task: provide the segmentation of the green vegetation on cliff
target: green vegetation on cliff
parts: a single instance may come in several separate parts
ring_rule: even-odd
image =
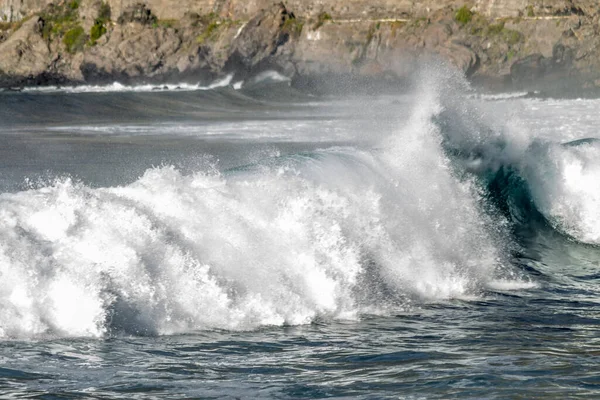
[[[43,21],[42,35],[46,40],[51,41],[55,38],[64,36],[67,32],[79,27],[78,19],[79,15],[77,10],[79,7],[79,1],[72,1],[67,4],[63,3],[59,5],[50,4],[40,16]],[[72,32],[69,36],[73,36]]]
[[[175,19],[158,19],[157,21],[153,23],[152,27],[156,29],[160,27],[165,28],[173,28],[177,26],[179,21]]]
[[[531,17],[530,18],[535,16],[534,9],[532,5],[528,5],[526,9],[527,11],[527,17]]]
[[[98,14],[98,16],[95,20],[93,25],[90,31],[90,36],[89,45],[94,46],[99,38],[106,34],[107,30],[107,26],[110,22],[111,17],[111,13],[110,4],[103,2],[100,7]]]
[[[204,26],[204,30],[196,38],[196,43],[202,45],[207,42],[215,39],[219,33],[220,30],[228,28],[235,25],[240,25],[240,21],[236,21],[228,18],[222,18],[214,13],[210,13],[199,17],[199,23]]]
[[[317,21],[313,27],[314,30],[316,30],[322,26],[323,26],[325,22],[330,21],[334,20],[333,19],[330,14],[326,12],[323,12],[319,14],[317,18]]]
[[[466,6],[462,6],[462,7],[458,9],[455,15],[455,20],[460,23],[464,25],[470,23],[473,17],[473,12]]]
[[[486,37],[492,39],[499,39],[512,46],[524,40],[523,35],[519,32],[505,27],[505,22],[503,21],[491,24],[486,17],[476,16],[470,25],[470,33],[475,36]]]
[[[91,46],[95,45],[98,39],[104,35],[107,31],[107,30],[104,24],[100,21],[96,20],[90,31],[90,39],[89,43]]]
[[[23,24],[24,23],[32,18],[32,16],[30,15],[20,20],[11,22],[0,22],[0,31],[17,31]]]
[[[292,17],[288,17],[283,24],[282,29],[282,31],[287,33],[294,37],[296,37],[300,36],[304,26],[304,22],[294,16]]]
[[[86,41],[86,36],[83,27],[77,25],[66,32],[63,37],[63,42],[66,48],[69,53],[74,53],[83,49]]]
[[[217,31],[219,27],[220,23],[219,21],[211,21],[206,27],[202,33],[198,36],[196,40],[198,44],[203,44],[209,39],[213,38]]]

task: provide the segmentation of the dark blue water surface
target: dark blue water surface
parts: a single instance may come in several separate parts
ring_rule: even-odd
[[[266,328],[248,332],[209,331],[180,336],[115,338],[100,340],[76,339],[35,342],[10,341],[2,345],[1,387],[5,396],[37,396],[117,398],[336,398],[552,398],[595,397],[600,383],[597,372],[600,355],[598,351],[598,304],[592,301],[548,300],[546,289],[520,296],[492,294],[485,301],[453,302],[425,307],[410,313],[383,318],[367,317],[359,322],[311,324],[307,326]]]

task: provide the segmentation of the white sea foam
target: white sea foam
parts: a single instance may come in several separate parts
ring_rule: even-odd
[[[143,92],[166,91],[201,91],[212,90],[224,87],[230,86],[233,79],[233,75],[228,75],[207,85],[183,83],[173,84],[153,84],[131,85],[126,85],[116,82],[106,85],[88,85],[64,86],[25,87],[22,91],[31,92],[53,93],[55,92],[74,93],[103,93],[126,92]]]
[[[256,84],[266,82],[289,82],[290,78],[276,71],[271,70],[267,70],[259,74],[252,78],[250,82]]]
[[[413,302],[475,297],[497,279],[507,279],[502,267],[503,231],[481,208],[479,188],[472,180],[456,177],[441,147],[442,134],[431,118],[443,109],[437,89],[442,83],[435,81],[423,86],[413,113],[405,125],[385,139],[377,149],[334,148],[286,158],[275,156],[259,165],[224,174],[208,170],[185,176],[173,167],[151,168],[137,181],[127,186],[94,189],[64,178],[39,189],[0,195],[0,337],[73,336],[101,336],[111,332],[166,334],[212,328],[250,329],[265,325],[302,324],[318,319],[355,318],[363,312],[382,312],[389,308],[404,309]]]
[[[597,111],[598,99],[572,100],[541,99],[513,100],[509,102],[494,102],[492,113],[511,116],[511,121],[487,124],[496,128],[494,133],[476,138],[477,145],[488,158],[473,160],[468,166],[474,169],[495,168],[501,165],[513,166],[526,181],[535,206],[555,229],[582,242],[596,245],[600,244],[600,153],[600,142],[596,138],[600,115]],[[458,136],[462,140],[466,137],[461,130]],[[502,110],[503,105],[508,108]]]
[[[530,184],[533,197],[538,208],[555,228],[583,242],[593,244],[600,244],[600,178],[600,143],[594,141],[574,146],[565,146],[556,144],[535,148],[525,167],[526,177]]]
[[[122,136],[159,136],[172,135],[176,137],[188,136],[206,139],[211,138],[258,141],[263,140],[282,142],[328,142],[347,139],[349,135],[348,131],[333,120],[322,120],[319,131],[314,131],[311,126],[301,119],[296,120],[289,118],[283,121],[278,121],[277,130],[272,129],[273,120],[266,120],[244,121],[243,126],[236,122],[222,122],[198,124],[194,123],[184,124],[172,123],[137,124],[71,125],[50,126],[43,129],[52,132],[67,132],[95,136],[101,135]]]
[[[504,100],[508,100],[522,98],[526,97],[531,93],[527,92],[508,92],[506,93],[486,93],[478,94],[473,97],[479,98],[483,100],[493,101]]]
[[[51,85],[47,86],[24,87],[22,91],[29,92],[52,93],[60,92],[69,93],[104,93],[127,92],[150,92],[173,91],[202,91],[213,90],[230,86],[236,90],[240,90],[246,82],[242,81],[233,82],[234,74],[229,74],[207,85],[186,83],[150,84],[127,85],[117,82],[104,85],[88,85],[64,86],[55,86]],[[289,78],[275,71],[268,70],[261,73],[251,78],[249,82],[255,84],[266,82],[266,83],[289,82]]]
[[[537,288],[538,284],[532,281],[518,280],[512,279],[514,280],[499,279],[501,280],[492,280],[487,283],[487,287],[494,290],[507,291],[513,291],[520,290]]]

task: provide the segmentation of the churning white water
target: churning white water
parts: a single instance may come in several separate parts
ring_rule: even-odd
[[[580,241],[592,244],[600,244],[600,179],[600,143],[594,141],[573,145],[559,145],[537,146],[534,151],[536,163],[527,165],[527,178],[530,183],[533,197],[539,209],[554,227]]]
[[[594,121],[587,113],[594,101],[568,101],[575,123],[553,130],[544,113],[560,102],[503,97],[487,99],[465,97],[465,81],[429,70],[410,102],[399,102],[395,128],[382,130],[376,120],[371,126],[360,124],[346,134],[349,144],[283,155],[277,151],[260,153],[253,163],[226,169],[216,164],[185,172],[171,165],[150,168],[132,183],[98,188],[73,178],[58,178],[25,191],[0,193],[0,337],[19,338],[46,336],[102,336],[115,333],[168,334],[215,328],[242,330],[268,325],[293,325],[333,319],[355,319],[364,314],[383,314],[410,309],[426,302],[480,297],[490,290],[530,287],[509,264],[514,245],[509,221],[491,201],[482,175],[509,167],[523,179],[531,202],[551,226],[581,242],[600,245],[599,146],[595,140],[564,143],[590,137]],[[289,133],[267,129],[273,120],[258,121],[255,129],[266,129],[265,137],[289,139]],[[503,122],[488,118],[506,105],[515,121]],[[311,132],[308,123],[296,141],[325,137]],[[201,130],[193,125],[185,135],[200,135],[213,129],[209,124]],[[238,140],[251,141],[255,133],[235,136]],[[351,124],[332,131],[337,135]]]
[[[302,324],[321,319],[355,319],[363,313],[379,313],[408,308],[419,302],[478,296],[488,287],[511,287],[510,272],[504,268],[507,239],[503,219],[483,209],[482,190],[474,180],[456,173],[442,148],[442,133],[432,118],[444,109],[435,87],[423,88],[408,120],[369,149],[335,147],[283,157],[271,156],[247,167],[219,172],[217,166],[186,175],[170,165],[149,169],[137,181],[124,186],[93,188],[67,178],[27,191],[0,194],[0,337],[73,336],[101,336],[109,333],[166,334],[212,328],[251,329],[265,325]]]

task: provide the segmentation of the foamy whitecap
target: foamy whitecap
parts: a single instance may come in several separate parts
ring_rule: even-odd
[[[142,334],[168,334],[205,329],[251,329],[266,325],[303,324],[317,320],[356,318],[363,313],[384,313],[390,310],[405,310],[416,302],[475,298],[485,292],[492,280],[507,279],[503,266],[505,236],[501,220],[483,212],[481,190],[474,179],[456,174],[442,147],[443,133],[433,120],[444,108],[439,93],[440,82],[425,82],[410,119],[371,150],[340,147],[282,157],[275,153],[254,165],[221,174],[207,170],[185,175],[172,167],[152,168],[136,181],[123,187],[93,188],[65,179],[37,189],[0,196],[0,324],[2,337],[69,336],[100,336],[115,332]]]
[[[530,95],[530,92],[509,92],[505,93],[488,93],[478,94],[474,96],[483,100],[490,101],[513,100],[512,99],[524,98]],[[534,95],[538,92],[533,92]]]
[[[437,180],[429,186],[423,186],[416,175],[401,175],[374,155],[350,149],[333,149],[307,158],[294,158],[227,177],[202,173],[186,176],[171,167],[148,170],[139,181],[124,187],[94,189],[66,180],[35,190],[0,196],[0,273],[1,324],[4,337],[24,337],[50,333],[57,335],[100,336],[114,330],[136,333],[163,334],[210,328],[248,329],[263,325],[302,324],[318,318],[349,318],[366,310],[393,303],[402,308],[406,298],[443,299],[477,294],[494,271],[497,253],[483,225],[476,221],[479,214],[469,185],[458,184],[443,167],[428,174]]]
[[[525,168],[527,176],[536,205],[554,227],[582,242],[593,244],[600,244],[600,179],[600,146],[597,141],[574,146],[552,145],[535,148]]]
[[[228,74],[207,85],[198,83],[197,84],[184,82],[178,83],[125,85],[119,82],[103,85],[93,85],[57,86],[53,85],[45,86],[25,87],[21,90],[28,92],[51,93],[57,92],[72,93],[104,93],[127,92],[150,92],[173,91],[200,91],[213,90],[230,86],[239,91],[244,85],[244,81],[239,81],[233,82],[234,74]],[[250,83],[253,84],[266,83],[289,82],[289,78],[275,71],[265,71],[251,78]]]
[[[65,86],[24,87],[22,91],[31,92],[51,93],[55,92],[74,93],[103,93],[126,92],[144,92],[167,91],[199,91],[212,90],[230,86],[234,76],[231,74],[216,80],[208,85],[184,83],[170,84],[151,84],[127,85],[117,82],[105,85],[87,85]]]

